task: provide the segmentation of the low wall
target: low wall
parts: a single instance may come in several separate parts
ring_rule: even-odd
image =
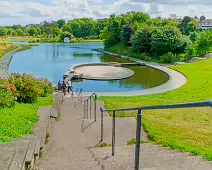
[[[36,125],[34,129],[34,134],[26,136],[22,138],[18,139],[14,139],[13,142],[0,144],[0,170],[22,170],[29,169],[33,168],[33,166],[37,159],[39,159],[40,154],[44,148],[45,144],[46,144],[46,140],[51,134],[51,126],[53,122],[54,122],[58,115],[59,105],[57,101],[59,96],[56,92],[56,94],[54,94],[54,107],[49,106],[47,107],[40,107],[38,111],[38,116],[39,114],[40,118]]]

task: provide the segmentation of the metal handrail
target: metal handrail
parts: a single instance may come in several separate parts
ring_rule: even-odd
[[[84,99],[84,118],[86,118],[86,116],[88,120],[88,115],[89,109],[90,111],[90,120],[92,116],[92,104],[91,104],[93,96],[94,96],[94,121],[96,121],[96,105],[97,97],[96,93],[93,93],[93,94],[89,96],[85,101]],[[89,108],[88,104],[90,100],[90,106]]]
[[[82,87],[77,95],[78,89],[77,87],[76,91],[76,94],[77,100],[74,105],[74,107],[75,107],[80,104],[82,103],[82,91],[83,91]]]
[[[179,104],[160,105],[156,106],[146,106],[142,107],[132,108],[116,109],[104,110],[100,107],[101,117],[101,141],[103,141],[103,112],[113,112],[112,131],[112,156],[114,156],[115,152],[115,124],[116,112],[125,111],[138,111],[137,116],[137,121],[136,138],[135,157],[135,164],[134,168],[135,170],[139,170],[139,166],[140,150],[140,142],[141,134],[142,116],[142,111],[147,110],[151,110],[168,109],[187,108],[207,107],[211,107],[212,109],[212,100],[208,100],[208,101],[199,102],[195,102]]]

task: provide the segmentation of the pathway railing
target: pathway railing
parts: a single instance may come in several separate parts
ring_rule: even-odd
[[[94,115],[94,121],[96,121],[96,109],[97,105],[96,107],[97,101],[97,97],[96,93],[93,93],[92,95],[87,98],[84,102],[84,118],[90,119],[89,118],[89,116],[91,120],[92,118],[92,101],[94,101],[94,108],[93,106],[94,111],[93,109]]]
[[[82,95],[83,89],[81,88],[78,93],[78,87],[76,90],[76,94],[77,100],[74,105],[74,107],[75,107],[80,104],[82,103]]]
[[[161,105],[157,106],[148,106],[133,108],[116,109],[108,110],[104,110],[101,108],[100,107],[101,115],[101,141],[103,141],[103,112],[111,112],[113,113],[112,130],[112,156],[114,156],[115,152],[115,124],[116,112],[127,111],[137,111],[137,121],[136,138],[135,157],[135,163],[134,168],[135,170],[139,170],[140,149],[141,128],[142,124],[142,111],[147,110],[151,110],[168,109],[185,108],[189,108],[208,107],[212,107],[212,100],[208,100],[210,101],[197,102],[180,104]]]

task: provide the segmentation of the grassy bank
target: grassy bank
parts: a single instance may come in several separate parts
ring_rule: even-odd
[[[34,46],[38,46],[38,44],[22,44],[18,45],[23,47],[22,48],[16,51],[19,52],[31,49],[33,45]]]
[[[0,37],[0,43],[4,43],[15,42],[20,42],[29,41],[33,41],[38,42],[36,41],[41,39],[40,38],[30,37]]]
[[[212,160],[212,108],[205,108],[203,109],[178,109],[154,111],[145,111],[143,114],[143,125],[148,134],[150,138],[160,144],[182,151],[186,151],[191,152],[195,155],[201,155],[205,156],[208,160]],[[129,97],[100,97],[105,102],[107,109],[122,108],[144,106],[152,105],[169,104],[174,104],[179,103],[200,101],[212,99],[212,59],[208,59],[206,60],[197,62],[192,64],[177,66],[172,66],[171,68],[183,73],[187,77],[188,81],[184,86],[179,89],[173,91],[160,94],[151,95],[147,96]],[[129,117],[127,116],[135,117],[137,113],[133,112],[117,113],[117,116],[122,117]]]
[[[46,106],[53,105],[53,101],[52,96],[51,96],[43,98],[39,98],[36,104],[23,104],[17,103],[14,107],[10,108],[0,108],[0,143],[3,142],[9,142],[13,140],[15,138],[20,138],[28,134],[32,134],[33,133],[33,129],[36,123],[39,119],[37,112],[40,105],[41,106]]]
[[[15,49],[16,48],[18,47],[16,46],[11,44],[5,43],[0,43],[0,58],[6,53],[10,51]]]
[[[155,55],[155,57],[153,54],[143,53],[138,53],[134,52],[132,48],[126,47],[124,44],[120,43],[118,44],[117,44],[111,47],[107,48],[104,49],[107,51],[108,51],[120,54],[121,55],[130,57],[140,59],[140,60],[151,61],[161,63],[161,62],[158,58],[157,60],[158,56],[159,55]]]

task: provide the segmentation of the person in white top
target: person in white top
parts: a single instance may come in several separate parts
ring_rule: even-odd
[[[73,95],[72,83],[70,79],[68,81],[68,94],[71,90],[72,94]]]

